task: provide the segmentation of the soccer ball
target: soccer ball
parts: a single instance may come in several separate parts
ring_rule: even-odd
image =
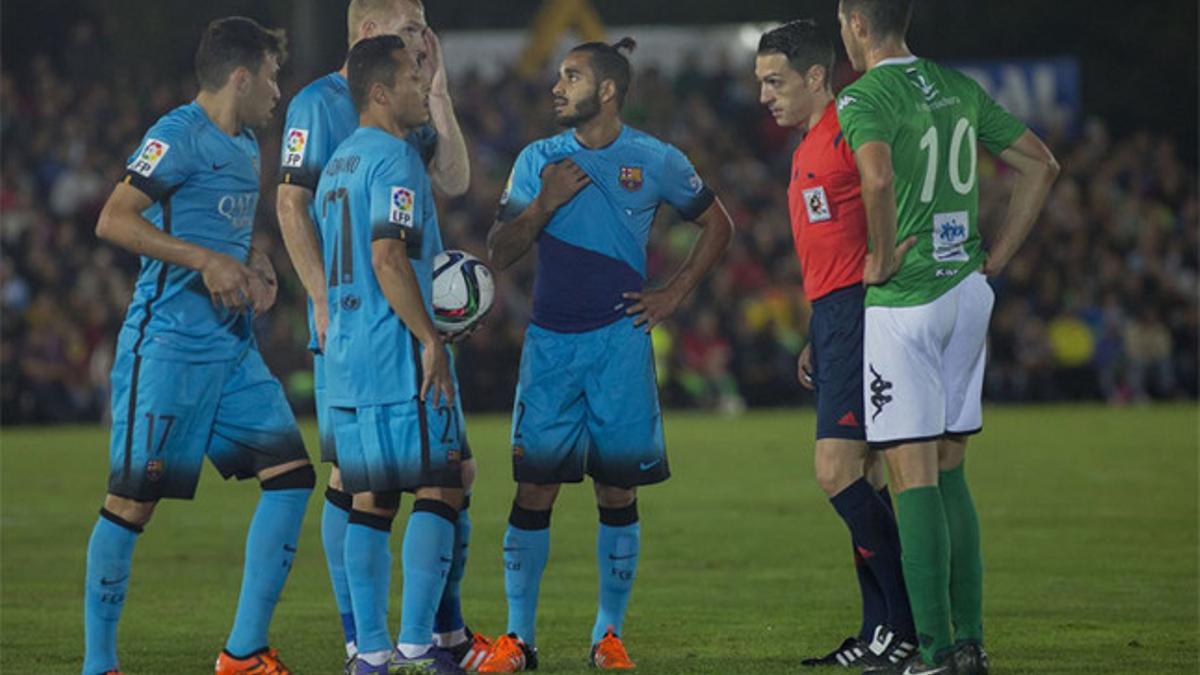
[[[483,261],[468,253],[458,250],[448,250],[437,254],[434,260],[432,298],[434,311],[433,322],[436,329],[447,335],[454,335],[466,330],[482,319],[491,308],[494,297],[494,283],[492,273]]]

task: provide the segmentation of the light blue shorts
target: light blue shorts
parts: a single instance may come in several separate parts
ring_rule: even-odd
[[[582,481],[585,473],[601,484],[626,488],[665,481],[670,474],[665,450],[652,347],[649,335],[627,318],[597,329],[579,333],[559,333],[531,324],[526,330],[512,420],[513,473],[515,481],[544,484]]]
[[[205,454],[224,477],[251,478],[264,469],[308,457],[283,388],[264,363],[258,350],[251,348],[237,360],[195,363],[148,358],[118,350],[111,374],[113,423],[110,438],[110,462],[109,493],[140,501],[152,501],[162,498],[193,498]]]

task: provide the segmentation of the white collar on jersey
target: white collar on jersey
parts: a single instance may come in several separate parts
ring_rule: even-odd
[[[905,65],[910,64],[916,61],[918,57],[914,55],[903,57],[893,57],[882,60],[875,64],[872,68],[889,65]]]

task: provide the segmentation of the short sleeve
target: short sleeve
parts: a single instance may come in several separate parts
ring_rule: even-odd
[[[318,96],[299,95],[293,100],[288,109],[281,146],[280,183],[292,184],[315,190],[325,163],[332,154],[335,148],[331,146],[328,115]]]
[[[842,132],[853,150],[857,152],[860,147],[868,142],[881,141],[890,144],[894,138],[896,126],[889,111],[869,94],[853,87],[849,87],[837,97],[837,113]]]
[[[406,135],[405,139],[413,148],[421,158],[422,162],[427,166],[432,161],[435,154],[438,140],[438,135],[436,129],[430,124],[424,124]]]
[[[371,240],[386,239],[398,239],[406,242],[409,251],[419,250],[424,226],[423,215],[427,212],[426,205],[421,200],[425,199],[417,171],[424,171],[423,167],[416,166],[415,156],[404,152],[402,156],[390,158],[374,172],[368,184],[370,206]]]
[[[540,176],[542,164],[539,160],[539,154],[531,146],[527,146],[520,154],[513,166],[500,200],[497,220],[504,222],[514,219],[527,209],[540,191]]]
[[[715,200],[715,195],[704,183],[689,160],[680,150],[673,146],[667,146],[661,181],[661,200],[669,204],[676,209],[684,220],[693,221],[705,212]]]
[[[1015,142],[1027,129],[1025,123],[1015,117],[990,97],[983,88],[972,80],[977,90],[978,102],[978,140],[993,154],[999,154]]]
[[[177,123],[160,121],[147,132],[138,148],[128,159],[124,181],[143,192],[155,201],[159,201],[183,184],[196,169],[195,159],[192,150],[192,139],[184,126]]]

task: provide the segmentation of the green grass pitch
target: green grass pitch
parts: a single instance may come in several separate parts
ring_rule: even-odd
[[[988,409],[986,431],[973,442],[967,463],[983,525],[986,570],[985,625],[995,673],[1172,673],[1198,670],[1197,406],[1193,403],[1149,408],[1053,407]],[[694,413],[668,413],[666,429],[674,477],[640,495],[643,541],[640,567],[625,633],[630,652],[645,673],[797,673],[799,658],[830,649],[857,625],[858,601],[847,534],[812,479],[811,452],[814,418],[810,410],[753,413],[733,419]],[[5,429],[0,440],[0,671],[15,673],[79,673],[82,647],[81,593],[86,544],[105,486],[107,431],[94,426],[45,429]],[[140,541],[120,635],[121,663],[127,674],[209,673],[232,619],[239,584],[244,533],[258,492],[252,484],[222,483],[209,466],[194,503],[164,502]],[[554,511],[550,562],[542,588],[539,635],[543,672],[583,673],[596,594],[594,543],[597,518],[589,487],[568,486]],[[474,532],[464,592],[465,615],[473,628],[491,635],[504,628],[505,610],[500,544],[512,493],[505,417],[476,416],[469,419],[480,468],[472,509]],[[341,632],[328,585],[319,538],[320,491],[311,499],[299,555],[275,617],[271,640],[299,673],[338,673],[342,659]],[[392,629],[398,628],[399,572],[393,582]],[[313,449],[316,429],[308,422],[304,430]]]

